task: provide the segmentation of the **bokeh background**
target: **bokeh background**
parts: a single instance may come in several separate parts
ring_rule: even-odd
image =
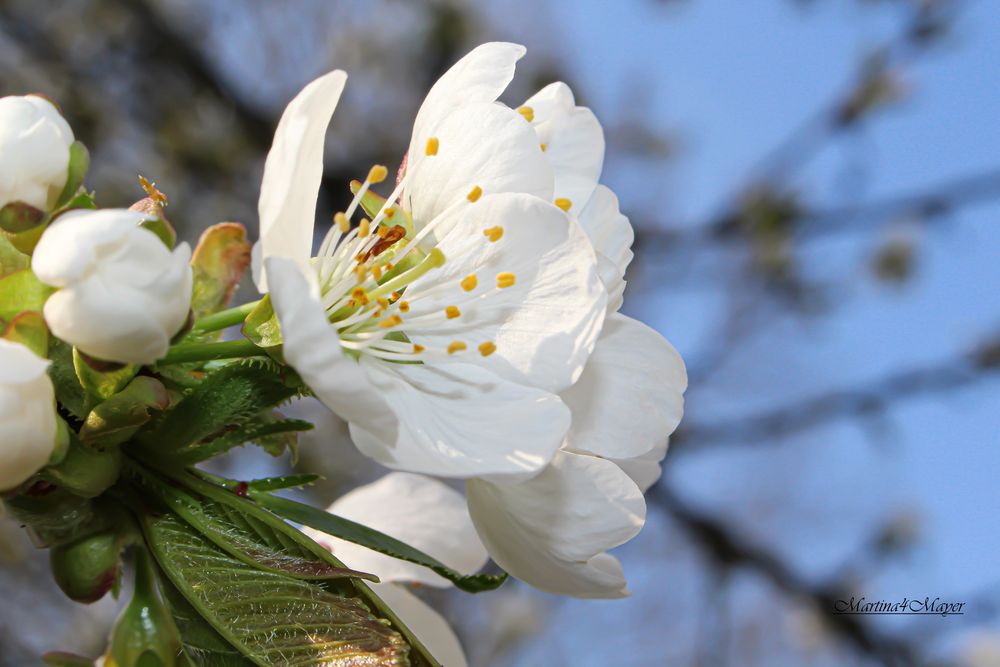
[[[474,2],[170,0],[0,0],[0,95],[42,92],[57,100],[94,157],[89,184],[103,206],[124,206],[141,197],[136,174],[150,177],[171,199],[168,215],[187,241],[212,222],[237,219],[253,229],[262,162],[283,105],[310,79],[337,66],[351,75],[329,136],[321,218],[345,205],[348,183],[377,161],[395,168],[406,145],[413,114],[436,76],[478,42],[501,39],[522,42],[530,50],[504,100],[515,106],[546,82],[564,79],[604,123],[608,147],[603,180],[615,190],[638,232],[624,311],[657,327],[681,350],[691,370],[685,422],[673,440],[662,481],[650,491],[648,524],[640,536],[619,550],[634,595],[620,602],[557,599],[513,582],[491,595],[421,591],[459,631],[474,666],[597,665],[629,666],[1000,665],[1000,61],[1000,2],[993,0],[516,0]],[[11,524],[0,524],[0,666],[35,665],[45,649],[100,654],[116,603],[83,607],[63,599],[48,578],[47,561]],[[380,473],[352,451],[336,418],[299,406],[323,421],[322,436],[303,441],[301,467],[323,467],[329,479],[311,492],[319,504]],[[961,616],[833,616],[833,601],[853,595],[871,600],[933,597],[968,603]],[[290,465],[243,451],[223,465],[248,476]]]

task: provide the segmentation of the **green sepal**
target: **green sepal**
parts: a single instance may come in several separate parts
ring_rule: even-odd
[[[139,226],[155,234],[169,249],[173,249],[176,242],[176,233],[172,226],[166,219],[159,217],[151,217],[141,222]]]
[[[67,180],[65,185],[57,200],[56,208],[77,208],[67,206],[77,195],[84,181],[88,171],[90,162],[89,152],[84,144],[76,140],[70,147],[70,156]]]
[[[232,222],[223,222],[210,227],[203,232],[192,256],[191,264],[194,276],[192,302],[195,319],[223,310],[229,303],[239,282],[250,263],[251,257],[251,248],[244,225]]]
[[[127,441],[152,418],[155,411],[163,411],[168,407],[170,398],[165,386],[156,379],[146,376],[137,376],[126,387],[98,405],[88,414],[80,431],[80,441],[89,448],[104,449],[114,447]]]
[[[257,304],[244,321],[242,332],[245,337],[258,346],[270,352],[270,348],[276,348],[282,345],[282,341],[279,322],[271,304],[270,295],[266,294]]]
[[[48,375],[52,381],[58,403],[77,419],[83,419],[87,414],[84,391],[77,376],[74,364],[72,347],[57,338],[51,337],[49,347],[51,363],[48,368]]]
[[[41,282],[30,269],[23,269],[0,278],[0,319],[9,322],[23,312],[30,311],[41,312],[46,300],[55,290]]]
[[[73,362],[77,377],[85,393],[87,406],[91,408],[97,405],[123,390],[139,371],[140,366],[135,364],[125,364],[94,359],[74,347],[73,352]]]
[[[11,274],[28,268],[30,263],[29,255],[22,252],[14,246],[5,234],[0,234],[0,279]]]
[[[134,593],[131,601],[117,621],[112,631],[109,653],[115,667],[173,667],[185,664],[181,660],[182,643],[179,632],[170,612],[157,593],[155,565],[146,551],[140,548],[136,550],[135,568],[136,572]]]
[[[363,525],[296,501],[248,488],[246,496],[271,512],[286,519],[315,529],[338,538],[346,540],[398,559],[424,566],[452,582],[463,591],[475,593],[498,589],[506,580],[508,574],[494,575],[481,574],[475,575],[464,575],[448,567],[433,557],[392,537]]]
[[[42,314],[36,311],[24,311],[13,318],[3,331],[1,337],[9,341],[19,343],[27,347],[38,356],[42,358],[48,358],[49,338],[49,333]]]
[[[39,474],[40,478],[66,489],[79,497],[92,498],[99,496],[116,482],[120,474],[122,465],[122,455],[119,449],[115,448],[100,451],[84,446],[75,435],[70,432],[70,442],[65,456],[60,463],[44,468]]]
[[[71,210],[96,210],[97,206],[94,197],[94,193],[90,193],[82,191],[68,201],[58,213],[67,212]]]

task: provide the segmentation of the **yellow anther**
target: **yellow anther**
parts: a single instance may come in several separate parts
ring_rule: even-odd
[[[544,153],[547,149],[547,144],[545,143],[541,143],[540,145],[542,153],[543,151]]]
[[[360,265],[355,267],[354,271],[358,284],[363,283],[367,278],[367,269],[364,265]]]
[[[483,357],[489,356],[497,350],[496,346],[492,341],[487,341],[478,346],[478,350]]]
[[[478,282],[476,274],[471,274],[463,279],[460,283],[463,290],[468,292],[474,290],[477,286]]]
[[[427,140],[425,152],[426,156],[432,156],[438,154],[439,144],[439,139],[436,137],[432,137]]]
[[[475,202],[482,196],[482,191],[481,187],[477,185],[471,190],[467,196],[467,199],[471,202]]]
[[[375,165],[371,167],[368,176],[368,181],[372,184],[376,184],[384,181],[388,174],[387,166],[381,165]]]
[[[388,300],[382,297],[378,297],[377,302],[382,309],[386,309],[388,308],[390,304]]]
[[[430,251],[428,256],[424,261],[429,263],[431,267],[439,268],[444,265],[446,258],[443,252],[437,246]]]
[[[352,300],[359,304],[363,306],[369,304],[369,299],[367,294],[363,287],[357,287],[352,290]]]
[[[385,210],[385,217],[386,219],[391,221],[394,216],[396,212],[396,208],[389,208]]]
[[[362,219],[359,224],[358,238],[365,238],[370,235],[371,231],[370,226],[370,220],[363,218]]]
[[[376,230],[377,235],[381,238],[384,238],[388,234],[389,228],[383,225],[379,225]]]
[[[530,124],[534,119],[534,113],[533,109],[529,106],[520,106],[517,110]]]
[[[461,341],[452,341],[448,346],[447,350],[448,354],[453,354],[457,352],[462,351],[468,349],[465,343]]]
[[[350,228],[350,223],[345,214],[341,212],[337,212],[334,217],[334,221],[338,228],[341,233],[347,233]]]
[[[383,328],[390,328],[398,325],[402,323],[402,318],[397,315],[392,315],[392,316],[380,322],[379,326]]]
[[[398,300],[402,295],[398,292],[394,291],[390,294],[390,298],[394,301]]]
[[[496,281],[497,287],[502,289],[515,285],[515,274],[508,272],[502,272],[497,275]]]
[[[554,202],[556,206],[565,211],[568,212],[572,206],[572,201],[567,198],[557,198]]]
[[[372,274],[376,281],[381,279],[382,275],[382,270],[381,266],[375,265],[372,269]]]
[[[399,304],[399,309],[400,311],[405,313],[409,311],[410,307],[408,301],[400,301]]]
[[[460,317],[461,313],[459,309],[453,305],[449,305],[445,310],[446,317],[449,319],[454,319]]]
[[[496,242],[502,237],[504,232],[503,227],[499,226],[495,226],[490,228],[485,229],[483,233],[492,242]]]
[[[386,262],[384,266],[386,271],[390,271],[394,268],[394,264],[390,262]],[[398,297],[399,296],[395,297],[398,298]]]
[[[418,354],[425,350],[425,347],[421,345],[417,344],[413,344],[413,353]]]

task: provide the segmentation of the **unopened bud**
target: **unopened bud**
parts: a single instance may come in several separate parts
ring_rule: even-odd
[[[67,545],[54,547],[50,551],[50,561],[55,580],[63,592],[71,599],[77,602],[88,604],[99,600],[115,587],[121,572],[121,560],[122,538],[114,531],[107,531],[83,538]]]

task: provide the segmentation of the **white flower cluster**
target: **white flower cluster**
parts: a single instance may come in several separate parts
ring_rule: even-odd
[[[268,297],[280,324],[283,356],[319,399],[347,422],[358,449],[395,472],[342,498],[331,510],[412,543],[458,569],[477,570],[489,556],[512,575],[544,591],[587,598],[614,598],[628,594],[622,566],[608,551],[636,536],[645,521],[644,491],[657,479],[670,435],[681,420],[687,377],[681,357],[661,335],[620,312],[634,233],[611,190],[599,183],[605,150],[602,126],[562,82],[549,85],[515,109],[497,102],[526,50],[516,44],[490,43],[473,50],[435,83],[416,115],[408,151],[393,191],[384,199],[372,191],[389,173],[376,165],[313,253],[313,227],[322,172],[324,137],[348,77],[338,70],[311,82],[285,109],[266,162],[259,204],[260,239],[254,250],[254,280]],[[183,243],[172,250],[147,228],[145,213],[121,210],[56,210],[70,178],[74,136],[53,105],[40,97],[0,98],[0,206],[37,212],[45,231],[33,246],[28,270],[48,293],[42,309],[49,332],[91,358],[127,364],[152,364],[163,357],[189,317],[192,293],[191,250]],[[50,460],[59,428],[47,363],[23,345],[0,339],[0,491],[21,485]],[[390,582],[448,583],[428,571],[318,534],[352,566],[372,570]],[[428,634],[445,635],[442,653],[461,663],[460,648],[442,621],[413,612],[413,624],[431,623]],[[394,583],[380,587],[405,617],[422,606]],[[435,478],[463,480],[464,496]],[[351,222],[360,207],[370,218]]]

